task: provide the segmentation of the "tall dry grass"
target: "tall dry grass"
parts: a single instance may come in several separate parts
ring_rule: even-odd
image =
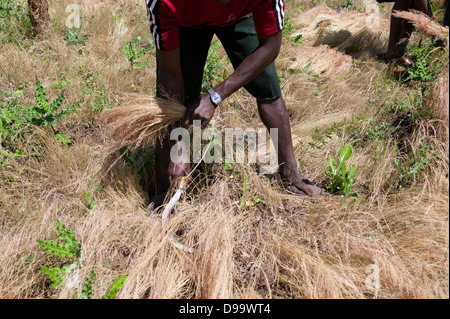
[[[85,278],[93,268],[97,278],[93,285],[94,298],[100,298],[117,275],[129,275],[117,298],[448,298],[449,197],[448,186],[448,147],[427,131],[427,122],[417,128],[408,142],[413,150],[418,150],[423,139],[433,144],[438,155],[423,172],[423,177],[402,190],[393,189],[385,180],[396,177],[398,152],[396,140],[370,141],[355,149],[349,161],[357,166],[357,183],[353,188],[361,194],[358,198],[345,199],[335,196],[314,199],[289,195],[277,183],[257,174],[253,166],[237,165],[234,174],[220,166],[201,166],[189,190],[163,229],[160,214],[145,211],[149,201],[138,170],[121,161],[106,174],[111,163],[110,148],[104,129],[90,111],[95,92],[83,101],[79,113],[64,120],[58,128],[69,131],[74,143],[68,148],[55,140],[51,129],[36,129],[32,140],[43,147],[41,158],[13,159],[0,171],[0,298],[71,298],[76,291],[80,292]],[[368,54],[357,67],[336,68],[336,60],[350,61],[346,52],[323,46],[314,46],[314,39],[306,40],[302,48],[286,42],[277,63],[280,72],[290,68],[300,70],[310,63],[308,71],[286,75],[282,87],[291,117],[296,153],[301,170],[316,183],[324,185],[327,179],[316,163],[325,165],[328,155],[335,155],[350,135],[344,128],[335,131],[321,148],[310,147],[316,129],[322,131],[355,115],[380,122],[385,120],[386,109],[393,100],[411,100],[415,92],[388,77],[388,68]],[[128,3],[88,12],[95,17],[85,21],[86,32],[93,36],[81,48],[83,55],[57,38],[63,34],[61,21],[67,0],[51,7],[54,24],[47,39],[38,43],[29,42],[21,48],[9,43],[0,56],[0,67],[13,75],[14,85],[21,81],[31,81],[37,72],[45,87],[50,87],[61,71],[68,75],[65,91],[69,100],[77,101],[82,90],[93,76],[95,85],[110,93],[110,102],[118,107],[130,91],[150,95],[154,88],[154,61],[141,71],[124,72],[129,63],[116,51],[135,34],[142,35],[147,26],[130,23],[134,19],[144,19],[145,9]],[[55,237],[55,218],[72,229],[82,244],[80,269],[68,277],[60,290],[51,290],[48,278],[39,271],[41,266],[57,266],[60,261],[40,250],[36,240]],[[218,113],[214,123],[217,127],[261,125],[253,100],[246,92],[237,92]],[[194,254],[186,254],[173,246],[168,236],[174,232],[185,245],[196,248]],[[373,264],[380,269],[380,287],[376,289],[366,284]],[[369,124],[362,122],[355,132],[363,137]],[[32,88],[24,92],[24,102],[33,103]],[[86,196],[90,192],[97,206],[89,210]],[[296,32],[308,32],[308,25],[294,24]],[[255,203],[252,199],[254,194],[267,203]],[[6,83],[4,74],[0,73],[0,83]],[[295,10],[293,3],[287,2],[288,9]],[[244,179],[247,184],[247,192],[243,195]],[[48,93],[53,96],[58,90],[49,89]],[[244,206],[236,203],[244,196]],[[93,22],[101,18],[101,25]]]

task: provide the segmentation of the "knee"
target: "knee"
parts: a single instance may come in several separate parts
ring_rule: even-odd
[[[270,106],[272,107],[276,105],[279,105],[284,104],[284,101],[281,95],[280,97],[268,98],[260,99],[262,98],[257,99],[257,103],[258,107]]]

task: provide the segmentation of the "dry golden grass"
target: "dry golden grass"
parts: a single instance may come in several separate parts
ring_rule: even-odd
[[[183,119],[187,108],[174,100],[156,98],[152,96],[134,94],[126,97],[122,105],[105,111],[101,115],[99,120],[108,127],[109,135],[111,139],[116,141],[112,147],[112,152],[117,151],[124,147],[131,147],[131,149],[135,149],[139,147],[149,147],[154,145],[163,134],[167,134],[167,129],[173,124]]]
[[[448,65],[446,67],[438,78],[436,83],[433,88],[430,101],[430,106],[437,112],[438,127],[441,131],[441,135],[444,137],[444,141],[448,141],[449,135],[449,70]]]
[[[310,10],[306,10],[293,20],[298,29],[293,35],[302,34],[302,39],[308,40],[315,45],[325,44],[338,49],[349,53],[356,54],[363,52],[379,53],[383,48],[383,44],[382,37],[388,35],[389,31],[389,20],[379,17],[377,21],[372,20],[374,16],[367,12],[363,13],[352,11],[343,10],[339,12],[325,5],[319,5]]]
[[[84,280],[91,270],[96,269],[93,298],[101,298],[111,282],[119,275],[129,275],[117,298],[448,298],[449,284],[449,211],[448,146],[430,130],[430,122],[420,123],[404,141],[415,153],[419,152],[423,141],[433,145],[436,155],[422,172],[422,176],[402,190],[392,188],[386,180],[395,180],[400,170],[394,162],[401,158],[396,139],[369,140],[356,148],[349,162],[357,166],[357,181],[354,187],[361,197],[344,198],[333,196],[313,199],[286,194],[279,184],[257,174],[253,166],[237,165],[235,175],[221,166],[201,166],[191,186],[164,228],[159,213],[146,211],[149,199],[139,170],[120,161],[106,174],[111,164],[111,143],[90,107],[102,88],[109,93],[108,100],[119,114],[125,98],[131,91],[149,97],[155,85],[155,60],[142,70],[126,71],[129,62],[118,52],[132,36],[145,34],[148,25],[133,24],[132,20],[146,19],[143,1],[137,7],[126,1],[123,6],[110,6],[98,11],[88,11],[95,18],[86,20],[84,26],[92,39],[74,50],[58,37],[64,34],[61,20],[68,0],[52,6],[53,25],[46,40],[38,43],[6,44],[0,56],[0,85],[7,83],[5,73],[12,73],[14,85],[25,80],[32,83],[36,72],[52,97],[60,91],[50,88],[62,71],[66,76],[65,93],[69,101],[78,101],[82,91],[92,88],[84,98],[78,113],[65,119],[56,128],[69,133],[74,142],[69,148],[54,140],[52,129],[37,129],[29,142],[42,146],[42,157],[10,159],[0,172],[0,298],[70,298],[82,289]],[[369,55],[361,57],[358,67],[336,67],[336,61],[349,61],[349,56],[340,49],[314,45],[315,30],[308,36],[309,24],[294,22],[295,32],[305,33],[305,43],[301,46],[285,43],[277,63],[279,71],[285,72],[289,68],[300,70],[311,62],[308,72],[286,73],[281,87],[290,113],[296,153],[302,171],[316,183],[324,185],[327,179],[316,163],[325,165],[328,155],[335,155],[352,134],[363,137],[368,130],[368,122],[362,122],[352,131],[337,128],[320,148],[309,146],[316,129],[322,131],[355,115],[377,123],[385,121],[386,108],[394,101],[409,101],[415,96],[413,90],[389,78],[387,67]],[[80,269],[69,276],[59,290],[51,290],[48,277],[39,272],[41,266],[57,266],[61,261],[41,251],[36,241],[55,237],[55,219],[72,229],[82,245]],[[261,127],[255,104],[246,92],[238,92],[227,100],[213,122],[218,127]],[[195,248],[194,254],[185,254],[174,246],[167,236],[174,232],[186,246]],[[380,289],[366,285],[372,264],[380,268]],[[448,79],[448,73],[436,83],[436,94],[443,96]],[[24,103],[34,104],[32,86],[24,92]],[[362,15],[352,11],[344,13],[355,26]],[[86,196],[90,192],[97,206],[89,210]],[[126,127],[117,136],[126,136],[132,131]],[[314,9],[304,11],[305,17],[314,17]],[[267,203],[254,203],[254,194]],[[154,102],[154,98],[145,98],[143,105]],[[157,114],[142,110],[150,119]],[[244,179],[247,183],[247,192],[243,195]],[[288,9],[294,10],[293,3],[287,1]],[[244,196],[244,206],[236,203]],[[335,14],[328,9],[320,8],[330,15]],[[178,118],[180,109],[171,115]],[[101,17],[102,24],[93,23]]]

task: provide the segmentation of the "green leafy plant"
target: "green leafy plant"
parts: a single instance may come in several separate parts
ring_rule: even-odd
[[[78,264],[77,263],[73,263],[69,265],[64,265],[60,267],[54,267],[48,268],[44,266],[41,267],[41,273],[45,274],[50,278],[52,282],[51,287],[53,289],[57,289],[61,288],[63,282],[67,275],[71,273],[73,271],[78,268]]]
[[[248,182],[246,177],[244,177],[242,195],[239,201],[234,202],[234,204],[237,204],[241,206],[246,206],[251,207],[256,205],[257,204],[261,203],[267,205],[266,201],[262,200],[256,192],[251,195],[248,194]]]
[[[96,185],[92,190],[93,191],[88,192],[85,194],[86,204],[86,208],[89,210],[93,210],[96,206],[97,205],[93,197],[94,193],[99,190],[100,185]]]
[[[282,31],[283,36],[284,35],[288,35],[292,33],[294,29],[294,26],[293,26],[291,17],[287,16],[286,16],[284,20],[284,27]]]
[[[418,43],[412,43],[408,48],[408,52],[409,54],[415,62],[415,63],[407,67],[407,76],[401,81],[406,82],[413,82],[420,83],[422,91],[429,88],[430,86],[436,79],[442,66],[448,63],[448,52],[444,48],[436,47],[434,40],[425,44],[421,39]],[[441,54],[443,50],[447,54]]]
[[[64,281],[70,273],[78,269],[80,264],[79,260],[81,253],[81,244],[75,238],[75,233],[70,231],[57,220],[55,221],[56,231],[59,237],[55,240],[37,240],[37,242],[45,252],[61,259],[66,262],[62,265],[58,267],[51,267],[41,266],[41,273],[46,274],[52,282],[51,285],[52,290],[61,288]],[[79,299],[91,299],[93,294],[93,284],[96,277],[94,269],[92,269],[87,277],[85,278],[83,287]],[[123,275],[116,278],[113,282],[107,289],[103,299],[114,299],[126,280],[127,275]],[[78,294],[74,294],[74,298],[78,298]]]
[[[92,298],[93,288],[93,283],[95,279],[95,272],[96,271],[92,270],[91,271],[84,281],[84,285],[79,299],[90,299]]]
[[[92,269],[88,276],[85,279],[84,283],[80,297],[75,293],[73,297],[75,299],[92,299],[93,291],[93,284],[96,278],[95,271]],[[102,299],[115,299],[117,295],[118,291],[122,289],[125,281],[129,275],[123,275],[116,278],[110,285],[107,289]]]
[[[383,139],[387,139],[392,133],[394,129],[395,128],[392,128],[391,124],[387,122],[375,123],[377,122],[371,121],[365,135],[369,138],[382,140]]]
[[[108,287],[103,299],[115,299],[116,296],[118,291],[123,288],[124,283],[127,278],[127,275],[124,275],[117,277],[109,287]]]
[[[66,37],[66,41],[70,44],[75,45],[79,45],[83,43],[87,40],[89,39],[90,35],[84,35],[80,37],[81,30],[82,28],[82,24],[80,24],[80,27],[74,31],[73,32],[70,28],[66,27],[67,33]]]
[[[25,108],[22,104],[21,97],[26,85],[22,85],[20,89],[13,92],[14,97],[12,98],[10,102],[0,101],[0,142],[2,146],[1,150],[5,154],[21,153],[20,150],[15,147],[16,142],[23,134],[24,124],[28,122],[24,115],[26,114]],[[12,95],[9,90],[4,92],[5,96]]]
[[[29,113],[30,117],[26,120],[33,124],[41,126],[50,126],[53,130],[57,139],[64,144],[68,145],[72,142],[65,133],[55,130],[53,126],[60,120],[76,112],[76,111],[80,104],[79,102],[69,105],[69,107],[64,109],[62,107],[65,97],[63,92],[55,99],[51,102],[49,101],[49,97],[46,93],[46,91],[37,77],[36,78],[35,100],[38,107],[31,108]]]
[[[58,237],[56,240],[37,240],[37,242],[45,252],[54,256],[62,259],[76,257],[80,257],[81,251],[81,245],[75,238],[75,233],[70,231],[57,220],[56,219],[55,224]],[[52,282],[51,286],[53,290],[61,287],[62,283],[66,276],[79,267],[77,261],[74,261],[69,264],[65,264],[59,267],[51,267],[41,266],[41,272],[49,276]]]
[[[300,45],[304,43],[301,40],[303,36],[303,34],[299,34],[295,36],[292,41],[294,45]]]
[[[438,153],[430,143],[421,140],[419,147],[417,149],[413,149],[410,145],[408,152],[408,156],[401,159],[397,159],[393,162],[396,166],[398,173],[396,184],[393,182],[388,182],[390,186],[394,188],[403,189],[413,182],[419,180],[423,179],[424,175],[424,171],[429,167],[432,162],[439,158]]]
[[[324,171],[331,181],[327,188],[331,193],[341,193],[345,196],[350,196],[353,185],[356,181],[355,175],[356,171],[355,165],[349,165],[347,170],[346,161],[351,157],[352,153],[352,146],[348,144],[343,146],[340,150],[338,154],[338,158],[337,163],[331,154],[328,159],[329,169],[322,168],[324,167],[318,164],[320,168]]]
[[[142,38],[139,36],[134,36],[133,40],[125,43],[125,49],[122,53],[127,59],[130,63],[132,70],[135,66],[139,70],[146,66],[150,61],[150,57],[142,61],[136,61],[143,57],[150,51],[146,47],[138,49],[140,48]],[[149,44],[151,40],[147,37]]]
[[[35,101],[37,106],[25,106],[17,93],[12,103],[0,103],[0,128],[2,145],[14,152],[16,149],[15,142],[26,134],[31,132],[29,124],[47,127],[51,127],[57,139],[66,144],[70,144],[70,139],[63,133],[54,129],[54,125],[60,120],[75,112],[79,106],[80,102],[73,104],[66,108],[62,108],[65,98],[64,93],[62,93],[52,101],[50,101],[45,89],[36,76],[35,91]]]
[[[94,95],[93,100],[90,101],[91,109],[92,113],[94,116],[99,114],[106,108],[110,108],[114,105],[109,101],[109,93],[103,88],[98,88],[90,95]]]
[[[226,68],[223,63],[224,57],[220,53],[219,55],[220,44],[216,39],[211,44],[208,54],[207,60],[204,67],[203,79],[201,87],[202,91],[206,92],[212,87],[213,87],[224,79],[224,71]]]
[[[81,245],[75,238],[75,233],[70,231],[57,220],[55,222],[56,230],[59,237],[55,240],[36,240],[42,249],[48,253],[60,258],[64,258],[79,257],[81,250]]]
[[[229,160],[227,162],[226,160],[223,166],[225,170],[230,172],[231,173],[230,178],[234,178],[235,176],[240,175],[240,171],[236,169],[237,165],[233,162]]]

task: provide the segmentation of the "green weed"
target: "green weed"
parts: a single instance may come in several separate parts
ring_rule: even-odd
[[[397,180],[396,185],[389,181],[389,183],[392,188],[396,188],[402,190],[413,182],[423,179],[424,175],[423,175],[426,170],[433,161],[439,159],[438,153],[431,144],[421,140],[419,147],[416,149],[412,149],[412,147],[409,147],[408,156],[402,160],[397,158],[394,163],[398,172]]]
[[[267,206],[267,202],[263,200],[259,197],[258,193],[248,194],[248,181],[246,177],[244,177],[242,195],[239,201],[234,202],[234,204],[237,204],[241,206],[246,206],[251,207],[256,205],[257,204],[261,203]]]
[[[442,56],[442,51],[446,51],[444,48],[435,48],[435,40],[424,44],[422,40],[417,43],[412,43],[408,48],[408,52],[409,54],[415,62],[407,68],[407,76],[401,81],[406,82],[413,82],[418,83],[422,86],[419,88],[423,91],[429,88],[432,83],[434,83],[439,73],[440,68],[448,62],[448,51]]]
[[[351,157],[352,153],[352,146],[348,144],[343,146],[340,150],[338,154],[338,159],[337,163],[332,155],[329,155],[328,161],[329,167],[328,169],[323,168],[320,164],[318,164],[320,168],[324,171],[331,181],[327,188],[332,194],[341,193],[345,196],[350,196],[353,185],[356,181],[355,175],[356,171],[355,165],[349,165],[348,170],[345,162]]]
[[[139,70],[143,68],[150,62],[150,58],[140,61],[136,61],[143,57],[149,52],[149,48],[147,47],[140,48],[142,39],[140,36],[134,36],[131,41],[125,43],[125,49],[122,53],[127,59],[130,63],[132,70],[135,66]],[[151,46],[153,43],[149,37],[147,37],[147,40]]]
[[[63,144],[67,145],[72,142],[65,133],[55,130],[54,126],[60,120],[76,112],[80,102],[70,105],[66,108],[63,108],[65,97],[63,92],[52,101],[50,101],[45,89],[36,76],[35,91],[35,100],[36,106],[28,106],[24,105],[21,96],[25,87],[23,86],[20,90],[16,91],[14,99],[10,103],[0,102],[0,141],[3,147],[10,153],[16,153],[21,154],[20,146],[20,142],[28,134],[32,132],[31,124],[38,126],[51,127],[56,138]]]
[[[224,80],[224,73],[226,69],[224,63],[225,57],[218,53],[221,46],[219,42],[216,40],[211,43],[209,50],[207,60],[204,67],[203,78],[201,88],[203,92],[207,92],[210,88],[215,86]]]
[[[56,240],[37,240],[37,242],[45,252],[63,260],[72,259],[70,262],[65,262],[62,266],[56,267],[51,267],[41,266],[41,273],[45,274],[51,279],[51,289],[60,289],[67,276],[72,273],[80,267],[81,244],[75,238],[75,233],[70,231],[56,219],[55,224],[58,237]],[[79,297],[75,292],[74,297],[76,299],[91,299],[93,292],[93,284],[96,277],[94,269],[92,269],[84,281],[82,291]],[[113,299],[116,297],[118,290],[122,289],[124,282],[128,275],[123,275],[116,278],[110,286],[108,287],[103,299]]]
[[[70,28],[66,27],[67,34],[66,37],[66,41],[69,43],[67,44],[78,45],[83,44],[85,41],[89,39],[90,35],[86,35],[80,36],[81,31],[82,27],[82,24],[80,24],[80,26],[77,30],[73,31]]]

